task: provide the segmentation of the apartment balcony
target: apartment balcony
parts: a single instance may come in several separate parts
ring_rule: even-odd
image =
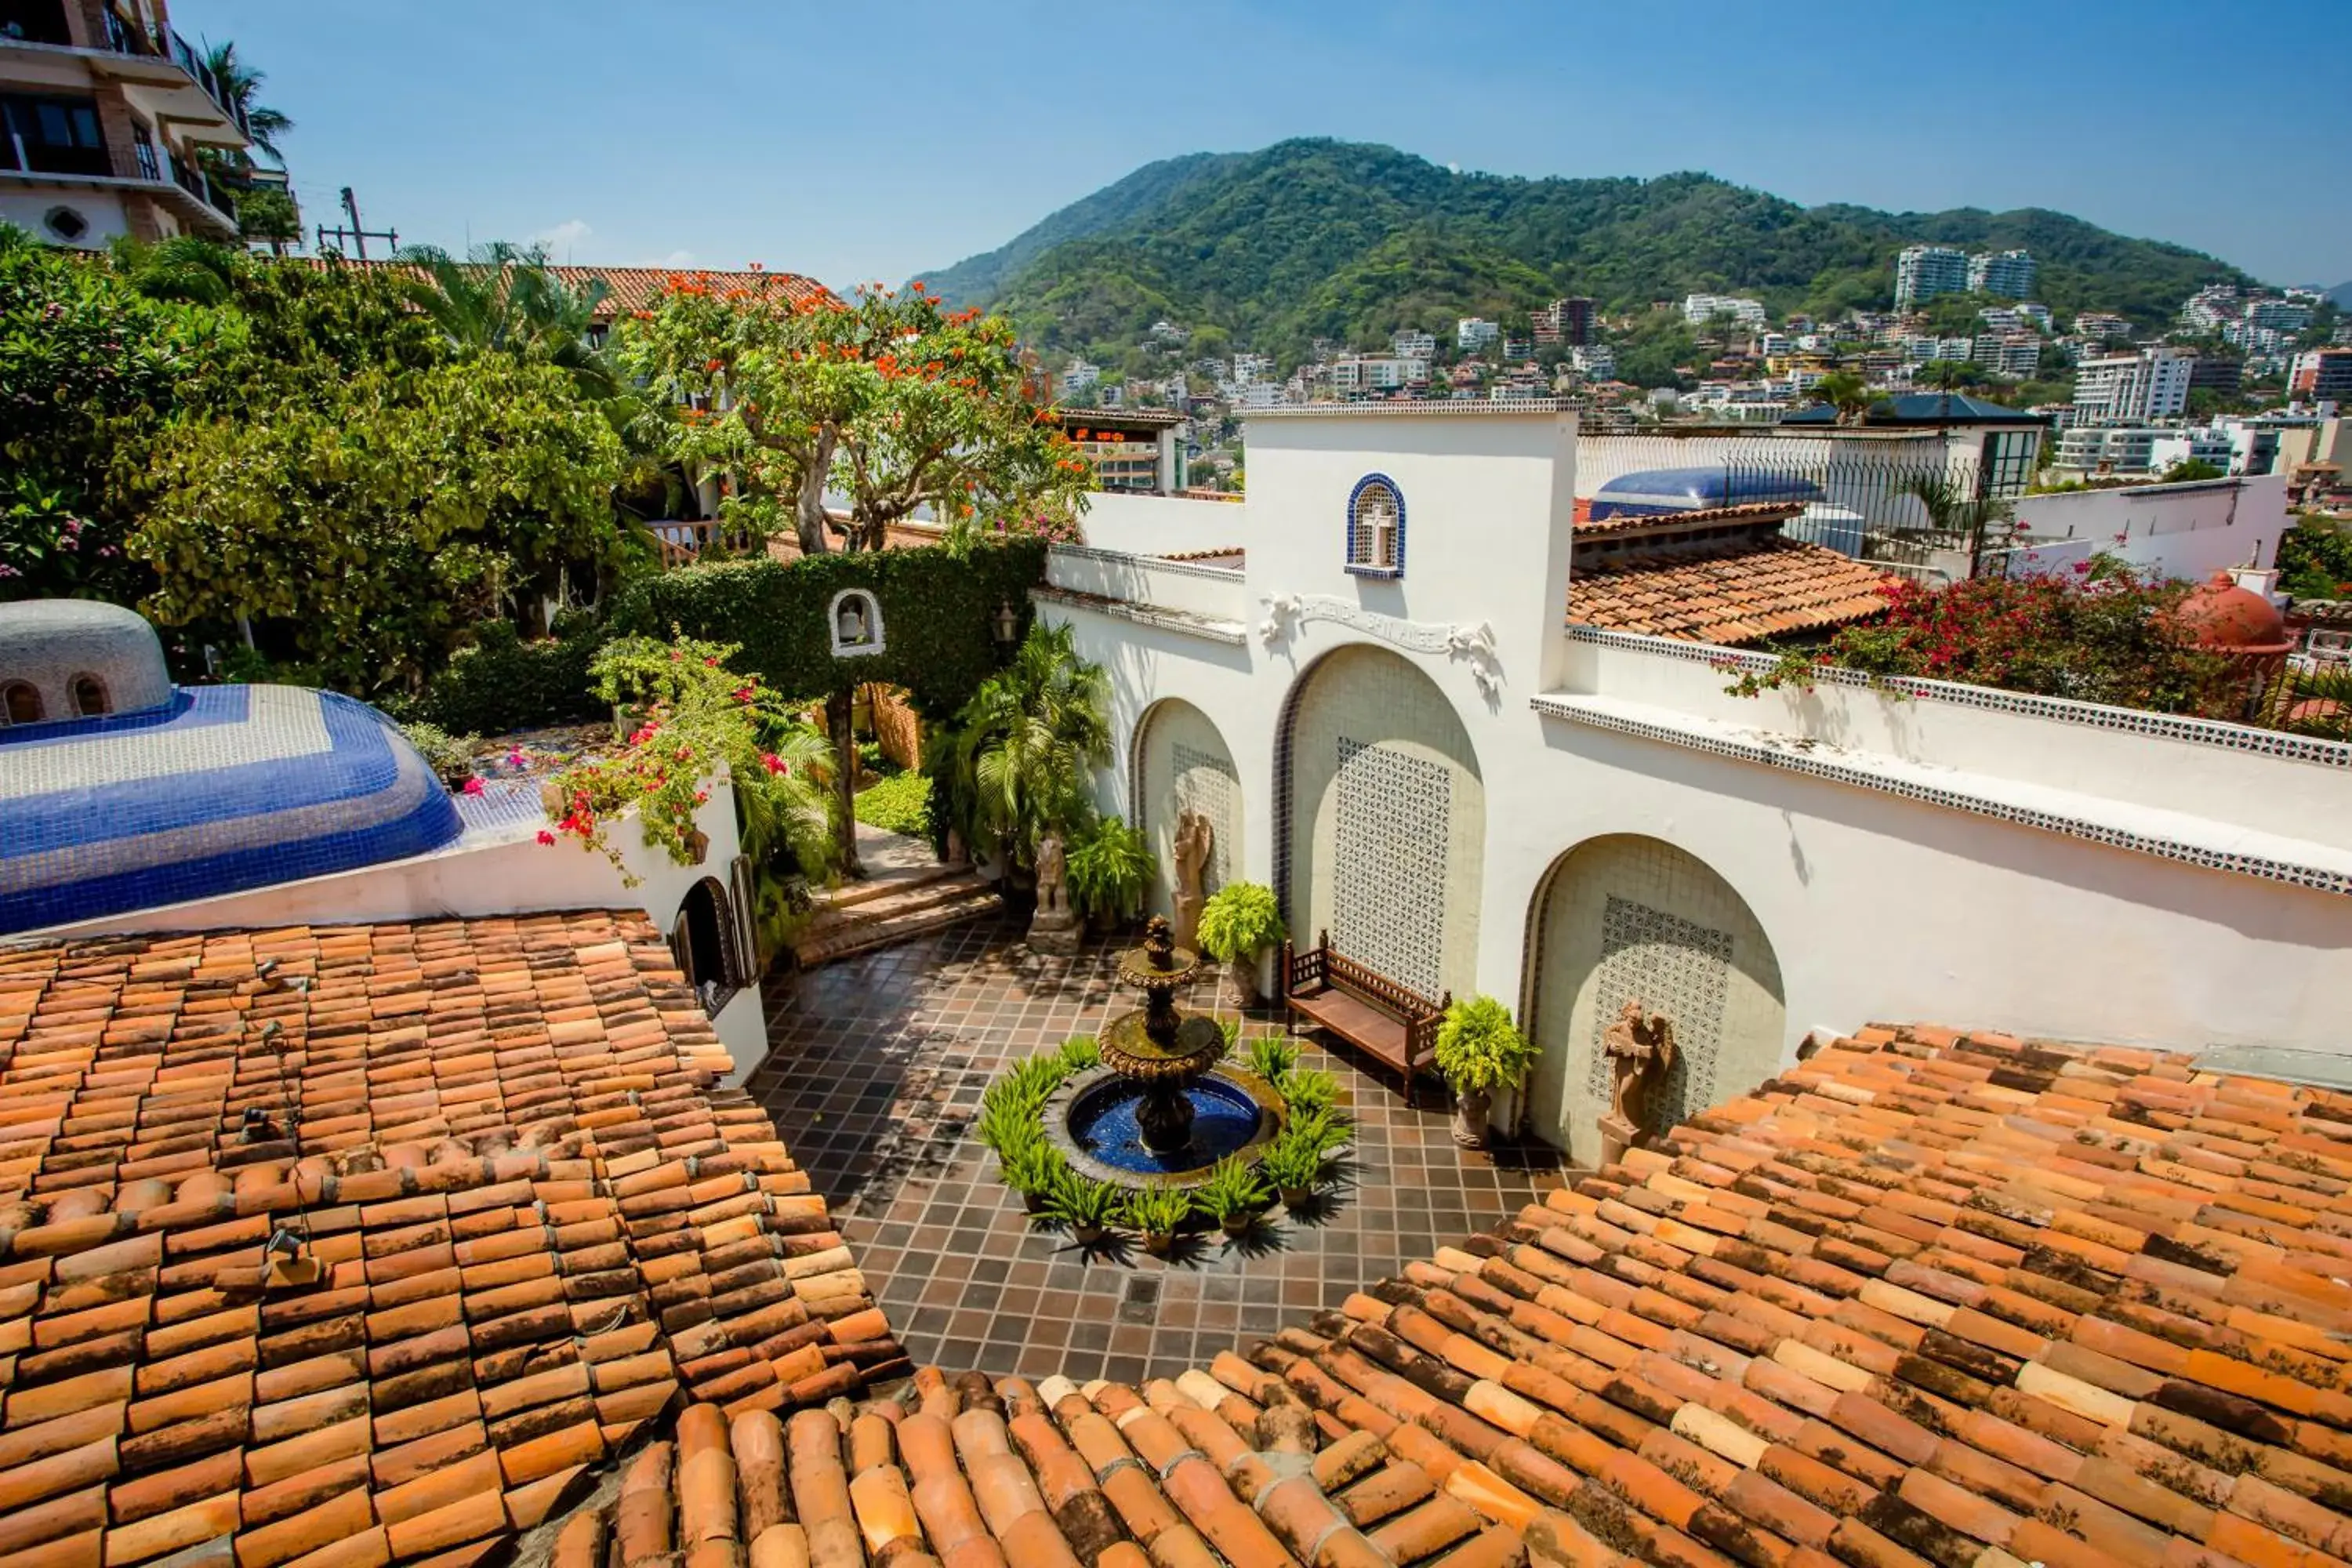
[[[250,140],[246,117],[192,45],[174,30],[153,33],[109,5],[92,7],[100,20],[93,30],[79,0],[0,0],[0,70],[14,63],[33,65],[65,55],[81,58],[93,77],[120,82],[143,110],[184,140],[215,145],[245,147]]]
[[[0,188],[25,186],[131,192],[151,195],[173,211],[188,231],[211,237],[234,239],[238,232],[234,200],[225,186],[192,161],[175,157],[166,149],[142,144],[126,166],[119,166],[104,147],[58,146],[29,142],[16,135],[0,135]]]

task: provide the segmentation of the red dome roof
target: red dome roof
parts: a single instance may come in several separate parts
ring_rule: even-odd
[[[2201,647],[2220,652],[2266,656],[2291,652],[2294,643],[2279,611],[2263,596],[2237,584],[2229,572],[2223,569],[2183,599],[2179,612],[2180,621]]]

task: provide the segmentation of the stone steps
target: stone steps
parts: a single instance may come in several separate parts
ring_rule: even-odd
[[[795,958],[803,969],[908,939],[960,921],[999,911],[1003,907],[992,886],[970,870],[938,868],[922,874],[880,879],[838,890],[794,944]]]

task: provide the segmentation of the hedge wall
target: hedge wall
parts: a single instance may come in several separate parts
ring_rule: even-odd
[[[766,558],[691,567],[639,580],[621,592],[606,622],[606,634],[668,637],[673,624],[689,635],[742,645],[734,666],[758,674],[774,689],[795,699],[821,697],[856,683],[877,681],[902,686],[922,715],[936,721],[952,715],[1005,657],[995,639],[994,616],[1008,603],[1018,617],[1017,638],[1031,620],[1027,591],[1043,579],[1046,547],[1042,540],[1027,538],[976,545],[961,557],[937,546],[807,557],[787,563]],[[884,651],[850,658],[834,658],[826,621],[835,595],[852,586],[869,591],[880,608]]]
[[[607,636],[596,626],[571,629],[561,638],[523,641],[509,624],[494,621],[477,629],[477,645],[461,650],[414,701],[385,705],[403,719],[420,719],[457,734],[492,734],[594,717],[603,707],[590,692],[588,667]]]

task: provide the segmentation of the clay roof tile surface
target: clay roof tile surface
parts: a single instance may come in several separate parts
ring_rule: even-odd
[[[110,939],[0,950],[0,1563],[134,1564],[228,1541],[240,1565],[476,1559],[557,1510],[584,1474],[685,1396],[746,1411],[821,1403],[904,1365],[820,1198],[747,1095],[717,1087],[730,1059],[642,914],[578,911],[504,919]]]
[[[1885,579],[1880,571],[1824,547],[1776,537],[1654,552],[1636,551],[1577,562],[1570,581],[1567,618],[1572,624],[1733,646],[1792,632],[1828,628],[1868,618],[1885,610]]]
[[[1979,1568],[2332,1564],[2352,1548],[2352,1097],[2197,1071],[2185,1057],[1916,1026],[1864,1028],[1455,1248],[1444,1248],[1276,1335],[1142,1386],[922,1371],[893,1396],[790,1417],[694,1415],[631,1469],[615,1513],[585,1511],[563,1526],[557,1568],[653,1561],[668,1552],[756,1563],[1096,1564],[1097,1568]]]

